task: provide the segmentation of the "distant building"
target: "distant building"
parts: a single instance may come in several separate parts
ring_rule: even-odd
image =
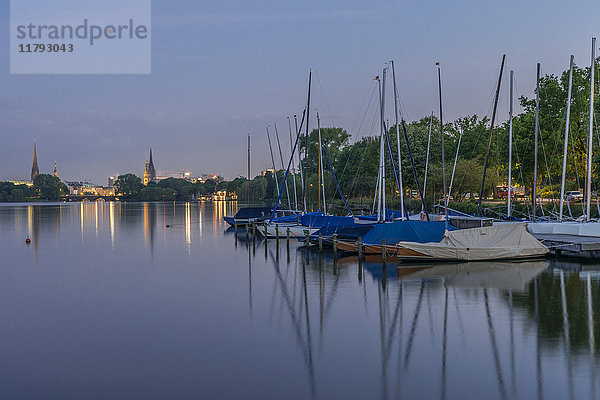
[[[209,179],[214,181],[217,182],[219,181],[219,176],[215,173],[211,173],[213,174],[202,174],[200,177],[196,178],[196,181],[198,181],[202,183],[204,183]]]
[[[238,198],[236,193],[234,192],[229,192],[225,190],[219,190],[212,196],[212,200],[215,201],[222,201],[237,200]]]
[[[269,174],[274,175],[275,173],[275,169],[267,169],[262,171],[261,170],[261,175],[264,176],[268,174],[266,173],[271,173]]]
[[[36,144],[34,141],[34,150],[32,167],[31,172],[31,181],[33,181],[35,177],[39,175],[39,171],[37,159]]]
[[[27,181],[18,179],[14,179],[12,180],[8,180],[9,183],[12,183],[17,186],[21,185],[25,185],[29,187],[31,187],[33,186],[33,182],[31,181]]]
[[[114,187],[114,185],[116,181],[118,178],[115,176],[110,176],[108,179],[108,186],[110,187]]]
[[[114,187],[110,186],[109,187],[105,187],[97,185],[87,182],[65,182],[69,190],[71,195],[75,195],[80,196],[87,195],[114,196]]]
[[[56,162],[55,160],[54,167],[53,176],[58,177],[57,168]]]
[[[149,182],[157,180],[156,179],[156,173],[155,168],[153,163],[152,150],[151,148],[150,151],[149,160],[146,161],[145,167],[143,175],[143,184],[147,186]]]

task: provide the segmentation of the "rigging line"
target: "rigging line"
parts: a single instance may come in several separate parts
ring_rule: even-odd
[[[318,82],[322,92],[323,98],[327,108],[330,115],[331,121],[334,126],[336,125],[330,108],[326,97],[324,88],[320,79],[320,78],[319,74],[317,70],[314,70]]]
[[[354,146],[351,146],[350,154],[348,156],[340,177],[340,182],[343,182],[345,172],[350,161],[352,155],[354,151]],[[369,104],[370,104],[372,99],[374,96],[375,90],[373,90]],[[367,115],[365,111],[365,116],[364,115],[363,120],[361,123],[361,128],[364,121],[364,117]],[[358,139],[356,139],[354,144],[358,143]],[[334,192],[334,196],[332,200],[334,200],[336,195]],[[377,88],[375,87],[377,86],[373,85],[373,89]]]
[[[542,134],[539,135],[543,156],[544,154],[544,160],[547,172],[548,178],[548,183],[551,187],[552,185],[550,171],[548,164],[545,148]],[[552,189],[551,192],[553,205],[553,209],[554,211],[556,207],[554,195],[554,191]],[[541,203],[541,198],[540,201]]]
[[[365,104],[367,104],[367,100],[372,97],[373,96],[371,93],[371,97],[368,95],[373,91],[374,93],[374,85],[370,85],[364,98],[359,109],[358,113],[356,113],[350,132],[354,132],[360,116],[361,115],[363,110],[365,110]],[[363,115],[363,121],[364,119],[364,113]],[[368,105],[369,103],[370,105],[370,99],[369,101]]]
[[[516,145],[517,144],[513,142],[513,149],[515,153],[516,159],[519,166],[519,174],[521,179],[521,183],[523,187],[525,187],[525,183],[522,169],[522,164],[519,156],[518,149]],[[530,215],[529,204],[529,202],[525,201],[527,211],[527,215]],[[513,212],[515,211],[513,208]]]
[[[375,84],[373,84],[371,90],[371,95],[368,103],[364,113],[360,124],[355,136],[357,141],[358,141],[358,139],[366,118],[370,114],[369,111],[371,107],[371,104],[373,104],[373,100],[376,92],[376,88],[377,88]]]

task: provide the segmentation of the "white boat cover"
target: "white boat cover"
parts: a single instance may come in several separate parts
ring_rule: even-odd
[[[530,233],[534,235],[546,235],[550,234],[555,235],[569,235],[591,237],[600,237],[600,222],[595,221],[593,222],[583,222],[569,221],[559,222],[553,221],[555,222],[543,222],[529,223],[527,228]]]
[[[277,230],[279,230],[279,236],[284,239],[287,235],[287,229],[290,229],[290,238],[305,238],[307,229],[310,235],[318,231],[318,228],[310,228],[302,225],[294,224],[277,224],[277,228],[275,224],[267,224],[267,233],[268,237],[277,237]],[[265,229],[260,229],[260,232],[263,233]]]
[[[409,259],[460,260],[470,261],[479,260],[510,259],[518,259],[544,256],[549,250],[526,230],[527,223],[514,223],[485,227],[460,230],[446,232],[445,236],[440,243],[426,243],[398,242],[398,257],[402,259]],[[404,254],[403,249],[411,250],[416,254]]]

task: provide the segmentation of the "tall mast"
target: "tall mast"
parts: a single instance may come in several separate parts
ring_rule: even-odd
[[[447,186],[446,182],[445,159],[445,153],[444,140],[443,125],[442,102],[441,72],[440,64],[437,61],[436,65],[438,66],[437,70],[438,74],[439,101],[440,117],[440,124],[441,146],[442,169],[443,187],[444,199],[445,221],[445,229],[448,230],[448,208]]]
[[[295,204],[295,209],[297,212],[298,208],[297,194],[296,181],[296,173],[294,164],[292,162],[292,172],[294,180],[293,181],[293,188]],[[292,134],[291,121],[289,117],[287,117],[289,130],[290,146],[291,151],[293,151],[293,143]],[[291,157],[294,158],[294,156],[292,153]]]
[[[570,61],[569,77],[568,88],[568,94],[566,116],[564,145],[563,156],[562,178],[561,183],[560,205],[559,214],[559,220],[562,221],[563,217],[563,211],[565,191],[566,169],[567,159],[568,137],[569,133],[570,111],[572,91],[572,80],[574,60],[574,56],[571,54]]]
[[[455,159],[452,172],[450,183],[448,191],[448,197],[450,197],[452,192],[453,184],[458,157],[462,138],[464,131],[464,129],[461,125],[461,131],[459,137],[459,139],[456,152]],[[446,203],[447,207],[448,203]]]
[[[510,220],[511,214],[511,205],[512,183],[512,153],[513,131],[513,91],[514,71],[510,70],[510,90],[509,111],[509,155],[508,184],[508,190],[507,211],[507,215]]]
[[[267,125],[266,132],[267,134],[270,151],[274,173],[275,183],[276,181],[277,193],[279,199],[280,188],[279,190],[279,188],[277,174],[274,158],[272,148],[269,131],[268,127]],[[279,206],[279,203],[277,203],[277,206]]]
[[[248,191],[248,206],[252,205],[251,204],[251,189],[250,164],[250,134],[248,133],[247,139],[248,145],[247,144],[247,149],[248,155],[247,153],[248,169],[248,184],[249,182]]]
[[[586,211],[586,221],[590,221],[591,201],[591,184],[592,162],[593,131],[594,109],[594,81],[595,59],[595,46],[596,38],[592,37],[591,67],[590,90],[590,111],[589,134],[588,146],[587,169],[587,176],[586,181],[587,189],[586,198],[587,202]]]
[[[501,84],[503,70],[506,56],[505,53],[502,57],[502,59],[499,77],[495,97],[493,111],[488,141],[484,163],[483,174],[482,180],[480,188],[478,204],[478,209],[481,214],[481,207],[484,187],[487,168],[487,164],[491,145],[492,136],[496,114],[497,106]]]
[[[322,155],[322,143],[321,136],[320,119],[318,111],[316,115],[318,126],[318,131],[319,153],[318,151],[319,157],[319,184],[321,187],[323,198],[323,212],[326,213],[325,191],[324,180],[323,170]],[[319,210],[320,208],[321,190],[319,192]]]
[[[276,135],[277,142],[281,160],[282,170],[285,170],[285,165],[283,159],[280,141],[276,124],[274,122],[274,127]],[[288,206],[291,210],[291,205],[288,185],[286,180],[285,185],[288,203]]]
[[[426,157],[425,172],[423,188],[423,197],[425,197],[428,169],[428,165],[430,148],[432,125],[433,120],[434,112],[432,111],[430,120],[428,137],[427,148]],[[423,211],[423,204],[425,203],[422,203],[422,213]]]
[[[399,116],[398,105],[398,98],[396,82],[395,70],[394,61],[390,61],[392,68],[393,79],[394,89],[394,97],[395,119],[397,142],[398,166],[400,200],[401,208],[402,220],[405,220],[405,216],[404,197],[403,189],[402,172],[401,163],[400,140],[399,123],[398,114]]]
[[[377,222],[381,222],[382,216],[381,210],[382,206],[381,185],[382,187],[382,164],[383,166],[382,158],[384,155],[383,138],[383,134],[382,129],[383,123],[380,123],[380,148],[379,167],[377,187],[377,200],[378,198],[377,205]],[[380,111],[381,109],[381,103],[382,99],[381,84],[379,77],[375,77],[378,83],[379,95]],[[385,219],[385,213],[382,218]]]
[[[382,78],[381,99],[381,141],[381,156],[382,164],[381,168],[382,174],[382,184],[380,188],[381,192],[382,200],[382,211],[384,222],[386,219],[386,182],[385,159],[385,137],[386,133],[385,120],[385,96],[386,80],[387,66],[383,70]]]
[[[305,214],[307,211],[306,198],[306,194],[305,183],[303,175],[303,169],[301,155],[299,150],[298,152],[298,156],[299,166],[301,178],[301,183],[303,199],[303,208]],[[295,131],[299,136],[298,124],[296,115],[294,115],[295,127]]]
[[[538,149],[539,127],[539,97],[540,67],[540,63],[537,63],[536,95],[535,127],[534,140],[535,138],[534,147],[534,157],[533,196],[533,218],[535,219],[536,215],[537,199],[537,177],[538,155]]]
[[[310,107],[311,93],[312,71],[313,69],[309,69],[308,93],[307,102],[306,114],[305,149],[305,161],[308,162],[308,148],[309,126]],[[308,197],[308,201],[310,205],[310,192],[308,189],[306,192],[306,197]],[[307,177],[309,173],[308,168],[308,164],[306,164],[307,168],[305,172],[305,177]],[[305,182],[305,188],[309,189],[308,188]]]

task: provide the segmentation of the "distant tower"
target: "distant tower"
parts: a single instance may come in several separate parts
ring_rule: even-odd
[[[31,181],[33,181],[35,177],[39,175],[39,170],[37,160],[36,144],[34,140],[34,147],[33,162],[31,172]]]
[[[148,185],[149,181],[149,171],[148,160],[146,160],[145,165],[143,176],[143,185]]]
[[[54,164],[54,168],[53,175],[56,177],[58,177],[57,169],[56,160]]]
[[[149,160],[148,163],[148,167],[149,181],[154,181],[156,177],[156,173],[155,168],[153,163],[152,150],[151,148],[150,150]]]

